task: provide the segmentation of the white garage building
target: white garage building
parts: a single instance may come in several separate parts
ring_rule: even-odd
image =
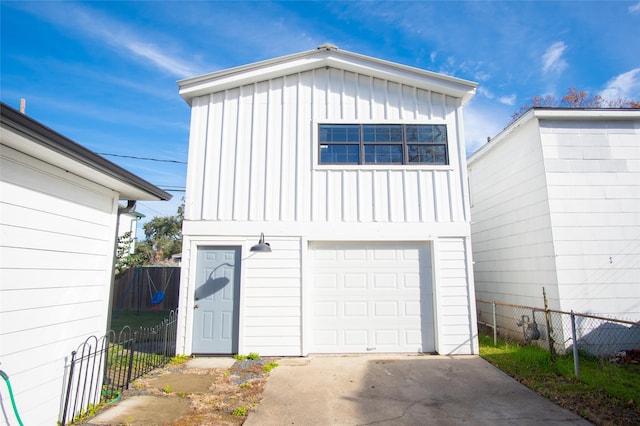
[[[179,81],[180,93],[192,109],[186,200],[183,233],[184,240],[177,353],[189,354],[224,354],[257,352],[263,355],[299,356],[314,353],[420,352],[477,354],[473,276],[471,268],[470,224],[462,114],[463,105],[475,94],[475,83],[352,53],[325,44],[317,49]],[[262,233],[270,246],[256,244]]]

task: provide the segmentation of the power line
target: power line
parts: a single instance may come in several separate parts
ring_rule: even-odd
[[[160,162],[175,163],[182,164],[186,164],[188,163],[184,161],[172,160],[164,159],[160,159],[144,157],[131,156],[106,153],[97,153],[97,154],[105,156],[110,156],[123,158],[127,158],[141,160]]]

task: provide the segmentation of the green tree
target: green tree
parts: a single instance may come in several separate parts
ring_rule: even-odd
[[[182,224],[184,216],[184,202],[179,208],[176,215],[161,217],[157,216],[143,225],[145,236],[145,240],[136,245],[135,254],[140,255],[144,260],[142,264],[147,265],[155,265],[163,263],[173,255],[181,252],[182,248]]]
[[[122,274],[126,269],[137,266],[142,264],[144,260],[143,256],[138,253],[131,253],[131,247],[134,242],[134,238],[132,233],[130,231],[119,237],[117,241],[115,273],[116,277]]]

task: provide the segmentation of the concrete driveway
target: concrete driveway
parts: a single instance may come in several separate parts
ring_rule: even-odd
[[[245,421],[244,426],[287,425],[480,425],[514,424],[521,425],[589,425],[590,423],[531,391],[477,356],[438,356],[396,355],[378,356],[320,356],[284,359],[270,374],[261,402]]]

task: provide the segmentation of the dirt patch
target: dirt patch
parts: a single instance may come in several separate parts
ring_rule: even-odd
[[[171,424],[190,411],[190,403],[187,399],[145,395],[138,395],[130,397],[109,409],[102,412],[97,416],[90,420],[85,424],[94,426],[103,425],[116,425],[139,426],[158,425]]]
[[[123,392],[121,402],[105,410],[112,414],[110,423],[99,423],[101,414],[87,423],[91,424],[163,425],[168,426],[227,425],[241,425],[249,412],[253,411],[262,398],[262,393],[269,373],[263,368],[276,360],[272,358],[263,358],[256,360],[237,361],[229,368],[214,368],[208,369],[190,368],[186,365],[171,365],[154,370],[131,384],[129,390]],[[136,401],[145,396],[144,403],[135,403],[136,408],[126,411],[126,401],[131,400]],[[121,409],[118,405],[125,405],[125,409]],[[182,411],[181,406],[187,407]]]
[[[162,374],[157,377],[149,379],[146,384],[148,388],[150,388],[167,393],[185,394],[200,393],[208,392],[215,383],[220,379],[220,375],[210,374],[194,374],[187,371],[183,372],[168,371],[166,374]]]

